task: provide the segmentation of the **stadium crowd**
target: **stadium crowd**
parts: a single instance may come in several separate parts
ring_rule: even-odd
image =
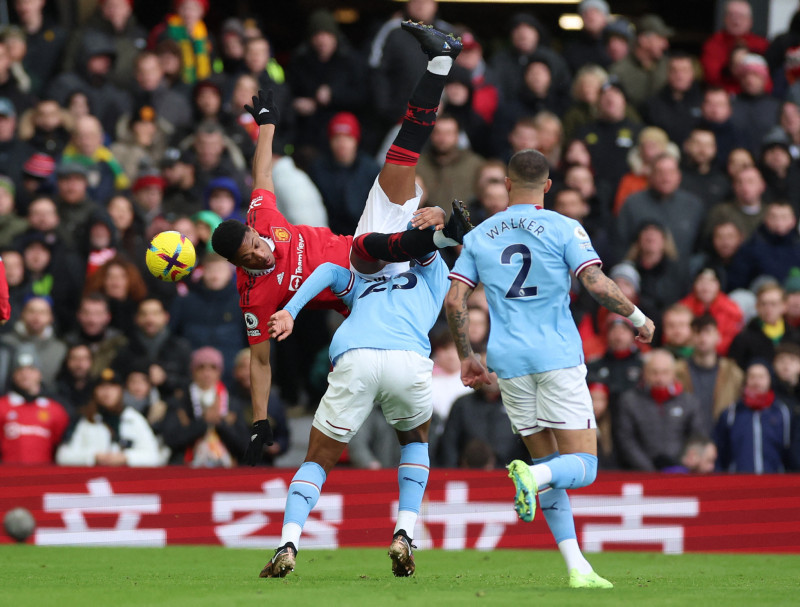
[[[289,221],[352,234],[424,61],[415,42],[398,28],[403,17],[460,34],[464,46],[449,77],[429,146],[420,157],[418,172],[426,204],[446,205],[453,197],[468,201],[474,224],[506,208],[505,163],[518,149],[537,148],[549,159],[554,186],[546,204],[583,224],[613,281],[657,324],[656,349],[640,347],[630,320],[604,312],[574,280],[571,309],[583,340],[598,425],[601,467],[653,471],[773,473],[800,468],[800,9],[785,32],[769,41],[753,33],[751,9],[745,0],[726,2],[723,29],[708,36],[698,57],[669,46],[675,31],[658,15],[612,16],[607,0],[582,0],[583,30],[553,39],[533,12],[520,12],[509,23],[504,47],[490,55],[468,26],[441,21],[435,0],[411,0],[382,24],[364,49],[352,45],[328,10],[312,12],[302,41],[281,66],[256,19],[246,17],[206,24],[207,0],[174,0],[174,11],[149,33],[137,23],[134,0],[102,0],[82,27],[70,33],[46,11],[45,0],[14,0],[15,24],[0,29],[0,250],[8,282],[12,317],[0,331],[0,462],[76,465],[236,466],[247,448],[251,415],[247,341],[232,266],[210,248],[210,233],[226,218],[245,218],[257,126],[243,107],[259,89],[273,89],[283,119],[276,133],[274,179],[279,208]],[[430,439],[434,465],[491,469],[526,456],[523,444],[512,432],[495,383],[474,392],[461,384],[458,354],[443,320],[432,332],[435,417]],[[274,460],[291,444],[285,411],[312,411],[324,391],[333,314],[303,311],[293,337],[272,348],[275,385],[268,406],[276,440],[269,453]],[[189,278],[176,285],[155,280],[143,265],[146,242],[162,230],[178,230],[195,242],[199,263]],[[377,409],[347,449],[353,467],[395,467],[397,446]],[[490,319],[479,289],[469,303],[474,350],[485,351]]]

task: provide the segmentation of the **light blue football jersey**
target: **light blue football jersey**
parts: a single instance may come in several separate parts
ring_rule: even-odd
[[[587,266],[601,263],[588,235],[577,221],[533,205],[516,204],[486,220],[465,236],[463,249],[450,276],[450,280],[460,280],[474,288],[479,282],[484,284],[490,312],[491,327],[487,350],[487,364],[501,378],[510,378],[583,364],[582,342],[570,312],[570,269],[577,275]]]
[[[329,350],[330,359],[335,364],[338,357],[348,350],[360,348],[413,351],[427,357],[431,353],[428,333],[437,319],[449,286],[447,266],[437,252],[408,271],[389,277],[385,280],[368,281],[341,267],[330,263],[323,264],[315,270],[285,307],[293,316],[318,292],[328,287],[350,308],[351,312],[334,334]]]

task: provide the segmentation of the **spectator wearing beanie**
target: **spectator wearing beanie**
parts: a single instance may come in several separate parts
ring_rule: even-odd
[[[297,134],[296,143],[299,147],[310,146],[318,153],[325,149],[327,143],[325,135],[327,125],[336,114],[343,111],[359,113],[363,107],[367,91],[366,66],[341,32],[332,13],[324,9],[318,9],[311,14],[308,21],[307,38],[293,53],[287,71],[287,81],[294,98],[293,106],[297,116]]]
[[[780,112],[781,101],[769,94],[772,88],[772,84],[766,60],[760,55],[750,53],[744,56],[736,69],[736,76],[742,91],[734,98],[732,106],[733,112],[732,119],[735,125],[744,133],[746,138],[750,143],[749,149],[755,156],[759,151],[759,143],[764,135],[777,124]]]
[[[310,175],[322,195],[331,231],[340,234],[353,234],[356,228],[369,192],[381,169],[373,158],[360,150],[361,128],[356,116],[348,112],[340,112],[332,118],[327,127],[328,145],[325,151],[310,168]]]
[[[583,27],[575,38],[565,46],[563,54],[573,74],[586,64],[593,64],[607,67],[611,64],[611,60],[606,51],[605,45],[604,30],[609,23],[610,15],[610,8],[607,0],[583,0],[578,7],[578,12],[582,18]]]

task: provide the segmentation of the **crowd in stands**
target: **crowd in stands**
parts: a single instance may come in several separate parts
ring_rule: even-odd
[[[234,466],[246,450],[251,415],[247,341],[232,266],[211,250],[210,235],[221,220],[246,217],[257,125],[243,107],[259,89],[273,89],[282,119],[275,138],[274,182],[279,208],[291,223],[328,226],[337,233],[352,234],[416,80],[426,67],[415,40],[398,27],[404,17],[460,34],[464,46],[448,79],[435,127],[417,168],[426,204],[446,205],[453,197],[468,201],[474,224],[506,208],[505,165],[515,151],[536,147],[549,158],[554,186],[545,204],[583,224],[613,281],[657,324],[656,347],[642,348],[629,321],[600,309],[575,280],[571,308],[582,336],[598,426],[600,467],[653,471],[769,473],[800,470],[800,9],[785,32],[770,41],[753,33],[751,7],[746,0],[726,1],[722,30],[709,34],[698,55],[670,45],[676,31],[658,15],[613,16],[607,0],[583,0],[578,6],[584,28],[573,34],[548,32],[532,10],[516,14],[499,40],[482,40],[465,24],[444,22],[435,0],[411,0],[384,21],[364,47],[350,42],[330,11],[316,10],[281,65],[257,18],[242,15],[217,24],[204,21],[209,0],[174,0],[173,12],[149,32],[138,24],[134,0],[100,0],[94,14],[78,28],[68,32],[47,9],[46,0],[13,0],[13,24],[0,29],[0,252],[6,270],[13,316],[0,332],[0,462],[146,466]],[[432,332],[435,419],[430,449],[434,465],[492,469],[526,453],[506,418],[496,384],[474,392],[461,386],[457,352],[443,323]],[[285,409],[312,411],[324,388],[333,315],[307,310],[297,322],[296,336],[275,346],[269,412],[276,438],[269,455],[277,459],[291,445]],[[143,264],[146,242],[159,231],[178,230],[195,242],[199,266],[177,286],[154,279]],[[378,410],[349,446],[349,462],[363,468],[394,467],[398,456]],[[484,352],[491,319],[480,288],[470,301],[471,342]]]

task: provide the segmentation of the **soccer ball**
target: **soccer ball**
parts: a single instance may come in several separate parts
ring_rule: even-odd
[[[18,542],[24,542],[33,532],[35,528],[35,521],[30,511],[25,508],[17,507],[7,512],[3,520],[4,528],[7,534],[13,539]]]
[[[166,231],[158,234],[153,238],[146,253],[146,264],[150,272],[162,281],[175,282],[184,278],[194,269],[196,261],[196,253],[192,242],[184,235],[176,231]]]

